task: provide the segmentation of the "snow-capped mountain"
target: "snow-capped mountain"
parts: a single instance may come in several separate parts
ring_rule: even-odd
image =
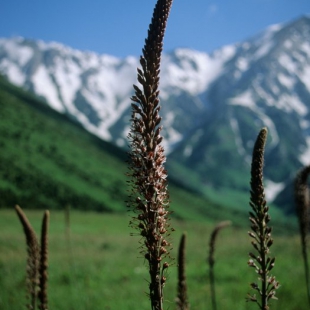
[[[267,196],[272,199],[283,189],[288,181],[300,166],[310,163],[310,16],[305,16],[290,23],[271,26],[261,33],[243,42],[224,47],[211,54],[187,49],[178,49],[163,55],[160,84],[165,141],[172,165],[171,169],[182,178],[181,165],[188,172],[194,171],[200,183],[215,187],[244,188],[248,189],[248,169],[254,141],[260,128],[264,126],[268,126],[270,139],[266,151]],[[48,43],[20,38],[2,39],[0,42],[0,72],[12,82],[34,92],[46,100],[54,109],[75,119],[91,132],[120,146],[126,145],[126,136],[129,128],[130,106],[130,97],[132,93],[132,84],[136,84],[136,68],[140,65],[137,57],[120,58],[75,50],[57,43]]]
[[[266,149],[266,161],[265,174],[267,178],[267,196],[271,201],[281,192],[288,192],[287,186],[292,186],[292,180],[300,166],[310,164],[310,66],[310,17],[303,17],[287,25],[280,25],[272,26],[259,35],[235,46],[235,53],[225,64],[224,70],[208,88],[204,95],[205,101],[210,108],[204,115],[203,122],[186,137],[170,155],[173,160],[199,173],[201,182],[220,188],[224,186],[231,188],[241,188],[248,189],[249,179],[249,167],[254,141],[260,128],[266,126],[269,130],[269,139]],[[285,201],[280,202],[287,210],[293,207],[287,205],[288,197]]]
[[[57,43],[48,43],[20,38],[0,39],[0,72],[6,76],[12,82],[34,92],[45,99],[53,108],[62,113],[66,113],[82,124],[85,128],[104,139],[112,141],[120,146],[125,144],[128,128],[128,119],[130,103],[130,98],[133,89],[132,85],[136,83],[136,69],[139,65],[138,59],[133,57],[121,59],[108,55],[100,55],[90,52],[83,52],[75,50]],[[192,102],[190,106],[186,108],[186,102],[179,103],[175,102],[164,106],[167,147],[181,140],[186,129],[180,128],[177,123],[184,122],[183,117],[185,111],[189,113],[187,128],[193,126],[193,120],[204,110],[204,103],[198,97],[222,71],[224,64],[234,53],[235,47],[229,46],[212,55],[196,51],[180,49],[163,56],[161,90],[161,96],[164,102],[168,101],[174,101],[173,98],[186,97]]]

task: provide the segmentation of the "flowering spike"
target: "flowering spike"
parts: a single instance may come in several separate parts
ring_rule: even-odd
[[[132,179],[132,190],[128,205],[138,216],[133,217],[134,226],[140,230],[140,235],[144,238],[143,247],[144,256],[149,263],[150,282],[149,287],[152,310],[163,310],[163,288],[166,281],[163,271],[168,268],[168,264],[161,261],[169,255],[167,238],[171,229],[168,224],[170,211],[168,211],[169,199],[167,188],[167,173],[163,165],[166,159],[162,142],[159,111],[159,71],[163,41],[167,21],[173,0],[158,0],[153,12],[153,16],[143,50],[143,54],[140,58],[141,69],[137,70],[137,79],[141,87],[134,85],[135,95],[131,98],[133,102],[132,107],[131,127],[128,137],[131,149],[129,156],[129,175]]]
[[[256,283],[251,283],[251,288],[257,291],[260,297],[260,302],[256,295],[248,295],[247,301],[252,301],[257,303],[260,309],[269,309],[268,302],[271,298],[275,299],[276,290],[280,285],[270,273],[274,266],[275,259],[268,257],[269,249],[273,243],[271,236],[272,229],[267,225],[270,220],[270,217],[268,213],[269,209],[266,202],[265,197],[263,181],[264,150],[267,137],[267,129],[263,128],[260,132],[254,146],[251,171],[251,190],[250,205],[252,209],[250,213],[251,231],[248,235],[256,241],[251,241],[254,248],[258,253],[257,258],[252,252],[248,255],[252,258],[248,261],[248,265],[255,268],[255,270],[258,274],[261,285],[261,289]]]

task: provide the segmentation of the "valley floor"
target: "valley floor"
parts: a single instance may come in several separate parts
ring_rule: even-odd
[[[60,211],[52,211],[50,224],[49,279],[49,308],[58,310],[113,309],[117,310],[136,309],[151,309],[146,293],[148,288],[148,273],[145,261],[139,251],[140,236],[130,236],[132,229],[128,227],[130,217],[128,213],[112,214],[70,211],[70,226],[65,226],[65,213]],[[256,275],[253,269],[247,266],[248,252],[252,250],[246,228],[239,228],[234,225],[221,231],[218,237],[215,253],[215,269],[218,309],[258,309],[255,305],[244,300],[250,291],[249,283],[256,281]],[[26,303],[25,292],[26,248],[23,231],[15,212],[15,210],[0,210],[0,306],[1,310],[24,309]],[[172,225],[176,230],[171,237],[173,245],[171,256],[175,258],[181,234],[186,231],[188,236],[187,257],[187,274],[189,299],[192,309],[211,309],[210,290],[207,261],[209,236],[216,223],[172,220]],[[276,263],[273,272],[281,285],[277,293],[279,300],[272,302],[271,309],[299,310],[308,309],[299,237],[295,232],[284,234],[275,234],[271,255],[276,257]],[[165,288],[165,309],[175,309],[177,270],[177,263],[174,261],[169,269],[167,284]],[[43,211],[35,211],[24,210],[38,235]]]

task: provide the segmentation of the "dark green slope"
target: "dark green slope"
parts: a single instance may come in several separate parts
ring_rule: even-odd
[[[9,207],[17,203],[32,208],[61,208],[65,205],[69,204],[76,208],[82,209],[109,210],[124,210],[124,202],[126,198],[126,190],[124,186],[126,169],[125,162],[126,154],[110,144],[99,139],[88,133],[78,125],[68,119],[63,115],[57,113],[33,96],[12,85],[0,77],[0,196],[0,207]]]
[[[60,209],[67,205],[84,210],[113,211],[125,211],[127,196],[126,174],[127,170],[126,162],[127,156],[122,150],[90,134],[77,124],[53,110],[38,98],[7,82],[4,78],[0,77],[0,207],[13,207],[16,203],[26,208],[37,208]],[[181,218],[199,218],[204,217],[221,218],[226,210],[213,208],[203,199],[183,190],[172,181],[170,185],[171,198],[175,216]]]
[[[84,210],[111,211],[126,211],[127,190],[126,175],[127,170],[126,161],[127,157],[126,153],[109,143],[103,141],[87,132],[79,125],[53,110],[38,98],[12,85],[0,76],[0,207],[13,207],[16,203],[25,208],[37,208],[60,209],[68,205],[74,208]],[[247,215],[248,207],[247,203],[238,210],[222,206],[215,202],[211,203],[204,198],[194,190],[190,191],[182,185],[181,179],[176,179],[172,177],[169,184],[171,205],[175,217],[186,219],[203,219],[218,220],[229,219],[242,226],[247,224]]]

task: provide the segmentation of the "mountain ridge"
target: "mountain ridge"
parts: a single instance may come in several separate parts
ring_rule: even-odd
[[[1,137],[0,146],[0,208],[9,208],[17,204],[26,209],[63,209],[67,206],[85,211],[110,212],[120,212],[125,215],[127,209],[128,189],[126,179],[126,172],[128,168],[126,164],[127,154],[119,148],[89,133],[78,123],[59,113],[43,103],[36,96],[13,85],[0,75],[0,114],[2,118],[0,124],[0,133]],[[173,217],[184,220],[199,220],[217,221],[228,217],[240,225],[246,225],[246,210],[234,210],[225,206],[211,202],[194,191],[190,191],[176,180],[169,176],[169,192],[172,200],[170,206],[173,211]],[[273,210],[278,217],[277,224],[281,228],[288,221],[279,210]],[[190,213],[187,205],[191,205]]]
[[[182,176],[181,170],[191,171],[197,179],[202,193],[209,186],[216,188],[231,188],[244,191],[248,189],[248,172],[253,143],[260,128],[266,126],[270,129],[266,152],[266,180],[268,197],[272,200],[289,185],[296,170],[307,163],[310,151],[310,125],[309,118],[310,104],[310,46],[307,39],[310,35],[310,16],[304,16],[286,24],[273,25],[262,32],[244,41],[224,47],[210,54],[186,49],[179,49],[163,55],[160,84],[165,145],[173,174]],[[112,56],[74,50],[55,43],[51,45],[19,38],[14,40],[0,39],[0,72],[17,84],[33,91],[38,95],[46,98],[52,107],[78,121],[89,131],[119,146],[127,145],[126,136],[129,129],[130,99],[132,92],[132,84],[136,84],[136,69],[139,65],[137,58],[130,56],[122,60]],[[221,161],[230,164],[228,168],[221,165]]]

